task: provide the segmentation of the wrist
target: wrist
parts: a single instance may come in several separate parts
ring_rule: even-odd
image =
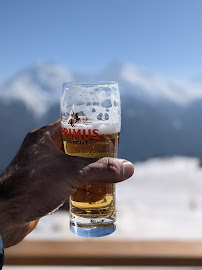
[[[21,224],[22,220],[20,218],[20,214],[18,210],[17,206],[13,201],[12,199],[3,199],[5,200],[0,199],[0,234],[2,235],[7,231],[13,227],[15,227]]]
[[[8,208],[7,204],[4,200],[0,199],[0,222],[1,220],[0,225],[0,234],[2,235],[12,226],[12,222],[10,216],[10,214],[8,212]]]
[[[7,173],[4,173],[4,174],[0,176],[0,233],[1,235],[8,230],[13,227],[18,225],[20,218],[20,214],[18,208],[18,204],[14,201],[16,201],[15,195],[14,197],[13,194],[10,194],[10,184],[13,180],[11,176],[10,178]]]

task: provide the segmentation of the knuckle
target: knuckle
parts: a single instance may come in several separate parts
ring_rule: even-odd
[[[27,133],[24,139],[22,144],[24,145],[25,144],[29,143],[33,136],[31,132],[31,131],[28,133]]]
[[[57,119],[48,125],[50,127],[61,125],[61,119],[59,118]]]
[[[87,174],[86,168],[83,168],[79,171],[80,172],[76,174],[77,185],[80,186],[86,183],[87,182],[87,178],[88,172]]]
[[[37,140],[35,141],[39,140],[41,137],[45,137],[47,138],[51,137],[50,132],[47,127],[48,126],[44,126],[44,127],[38,129],[34,129],[32,130],[26,135],[25,140],[29,140],[28,139],[33,141]]]
[[[120,173],[120,169],[117,165],[116,162],[115,162],[111,159],[108,158],[107,163],[107,171],[109,175],[113,178],[113,177],[117,177]]]
[[[29,135],[33,134],[34,133],[40,129],[33,129],[29,131],[28,134]]]
[[[31,131],[27,134],[33,135],[31,134],[41,134],[47,131],[48,127],[49,126],[44,126],[42,127],[30,130]]]
[[[72,188],[75,189],[76,189],[82,185],[85,181],[87,173],[84,167],[80,166],[80,164],[78,163],[80,160],[80,159],[70,156],[66,155],[63,153],[60,154],[61,164],[64,164],[63,170],[65,175],[68,175],[68,181]],[[66,165],[67,163],[68,165],[68,166]]]

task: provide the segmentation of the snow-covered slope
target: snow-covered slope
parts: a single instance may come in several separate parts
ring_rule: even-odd
[[[135,174],[130,180],[117,184],[117,229],[115,233],[107,237],[107,239],[125,239],[129,240],[140,239],[202,239],[202,167],[199,167],[199,159],[183,157],[172,157],[174,158],[157,159],[153,159],[140,163],[135,164]],[[69,239],[80,240],[86,240],[83,238],[76,238],[69,230],[69,217],[68,213],[60,211],[49,216],[42,218],[38,225],[37,229],[30,234],[26,239],[56,239],[65,240]]]
[[[40,116],[47,112],[51,105],[59,101],[59,100],[63,82],[86,80],[84,81],[95,80],[113,80],[119,83],[121,92],[123,96],[128,96],[128,95],[146,102],[170,102],[179,105],[185,105],[197,99],[202,99],[202,82],[198,80],[194,82],[185,82],[170,80],[154,73],[142,70],[132,65],[119,63],[116,62],[108,65],[104,70],[97,74],[76,74],[56,64],[40,64],[24,70],[20,72],[6,81],[0,83],[0,98],[7,102],[14,100],[23,101],[26,105],[28,109],[36,115]]]
[[[74,81],[72,74],[67,70],[57,65],[53,64],[39,64],[33,67],[22,71],[17,74],[9,80],[4,83],[0,84],[0,99],[1,99],[7,102],[11,102],[15,100],[21,101],[26,105],[27,109],[37,116],[40,116],[47,112],[51,105],[59,102],[61,91],[62,93],[62,86],[64,82],[70,81]]]

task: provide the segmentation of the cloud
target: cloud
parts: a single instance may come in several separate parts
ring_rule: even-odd
[[[119,83],[123,95],[130,95],[134,98],[140,98],[145,101],[149,102],[154,101],[170,101],[183,106],[197,99],[202,99],[202,81],[198,80],[187,82],[173,80],[169,80],[155,73],[144,71],[134,66],[126,64],[114,63],[113,66],[109,65],[103,73],[91,75],[73,74],[66,69],[58,65],[52,64],[39,64],[31,68],[22,71],[7,81],[0,84],[0,98],[6,102],[11,102],[14,100],[22,101],[35,116],[39,117],[46,113],[50,106],[58,102],[59,102],[63,83],[66,82],[75,81],[84,76],[86,80],[96,80],[97,77],[100,80],[115,80]]]
[[[139,69],[131,65],[126,64],[122,66],[121,75],[122,79],[131,84],[133,91],[135,95],[136,88],[141,89],[142,94],[155,100],[165,99],[179,104],[184,105],[202,97],[202,82],[184,82],[173,80],[169,80],[158,75],[158,74],[146,72]]]
[[[40,64],[32,68],[24,71],[23,71],[7,82],[0,87],[0,97],[4,100],[8,102],[14,100],[19,100],[24,102],[28,109],[32,111],[35,116],[41,116],[47,111],[50,106],[59,101],[62,90],[62,86],[64,82],[72,81],[73,77],[69,71],[59,66],[55,65],[50,65]]]

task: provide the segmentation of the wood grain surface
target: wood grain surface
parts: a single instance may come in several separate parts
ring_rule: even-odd
[[[15,246],[5,250],[5,265],[68,265],[99,266],[116,266],[120,265],[129,266],[134,266],[138,265],[145,266],[202,266],[202,241],[111,241],[97,240],[91,241],[87,240],[85,241],[71,241],[67,242],[47,241],[24,241]]]

